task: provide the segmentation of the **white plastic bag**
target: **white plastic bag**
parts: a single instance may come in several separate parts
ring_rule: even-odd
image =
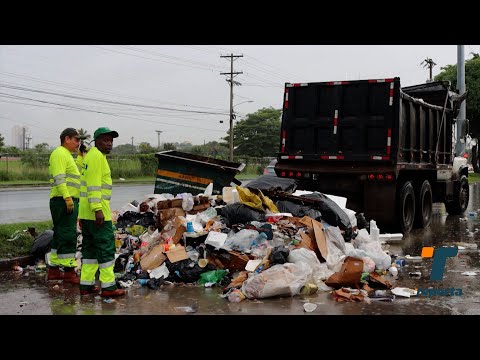
[[[323,284],[323,280],[325,280],[333,274],[334,272],[329,269],[328,268],[326,263],[320,263],[317,256],[314,251],[304,248],[299,248],[293,250],[289,253],[288,262],[296,264],[303,263],[308,265],[312,270],[312,277],[308,281],[316,284],[319,288]]]
[[[268,269],[258,274],[256,274],[250,277],[243,283],[241,291],[250,299],[255,298],[264,298],[276,296],[293,296],[298,294],[303,286],[307,283],[312,274],[312,270],[307,264],[303,263],[294,264],[292,263],[275,265]]]
[[[343,261],[346,256],[345,242],[339,228],[338,227],[328,226],[329,227],[324,227],[326,239],[327,251],[327,255],[326,262],[329,269],[335,272],[340,271]]]

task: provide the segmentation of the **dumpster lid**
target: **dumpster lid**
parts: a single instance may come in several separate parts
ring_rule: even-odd
[[[240,163],[232,162],[224,160],[216,159],[211,158],[173,150],[169,150],[156,153],[155,155],[159,160],[163,158],[166,159],[173,159],[185,161],[189,162],[200,163],[207,166],[216,168],[229,169],[238,172],[242,171],[245,166],[245,163]]]

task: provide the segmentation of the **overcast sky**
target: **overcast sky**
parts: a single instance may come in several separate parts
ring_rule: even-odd
[[[44,142],[52,146],[58,145],[60,132],[67,127],[85,128],[91,135],[97,127],[106,126],[119,132],[120,136],[114,142],[114,146],[133,142],[137,145],[142,141],[157,147],[158,138],[155,130],[161,130],[160,143],[189,141],[196,145],[226,137],[229,124],[228,117],[230,92],[226,77],[220,72],[230,72],[230,59],[219,57],[232,54],[244,56],[234,61],[234,71],[243,73],[234,78],[243,85],[234,87],[234,106],[239,118],[264,107],[282,108],[284,82],[313,82],[400,77],[402,86],[424,83],[429,71],[420,64],[429,57],[437,64],[433,69],[433,75],[438,74],[443,66],[457,63],[457,45],[367,45],[313,45],[309,46],[281,45],[217,45],[213,46],[173,45],[37,46],[23,46],[0,46],[0,131],[7,145],[12,145],[12,128],[16,125],[26,125],[30,130],[33,145]],[[480,52],[480,45],[465,45],[465,59],[471,58],[470,52]]]

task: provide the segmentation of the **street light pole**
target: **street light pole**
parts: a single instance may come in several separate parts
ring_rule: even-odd
[[[160,135],[163,131],[158,130],[154,130],[157,132],[158,138],[158,150],[160,150]]]

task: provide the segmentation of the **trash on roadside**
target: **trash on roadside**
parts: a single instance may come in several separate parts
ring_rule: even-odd
[[[394,295],[404,297],[410,298],[412,296],[416,296],[417,294],[417,290],[415,290],[408,288],[401,287],[397,287],[391,290],[391,291]]]
[[[477,274],[476,272],[466,271],[467,272],[462,272],[461,275],[470,276],[476,276]]]
[[[312,312],[317,308],[317,304],[311,303],[306,303],[302,306],[304,307],[304,311],[307,312]]]

